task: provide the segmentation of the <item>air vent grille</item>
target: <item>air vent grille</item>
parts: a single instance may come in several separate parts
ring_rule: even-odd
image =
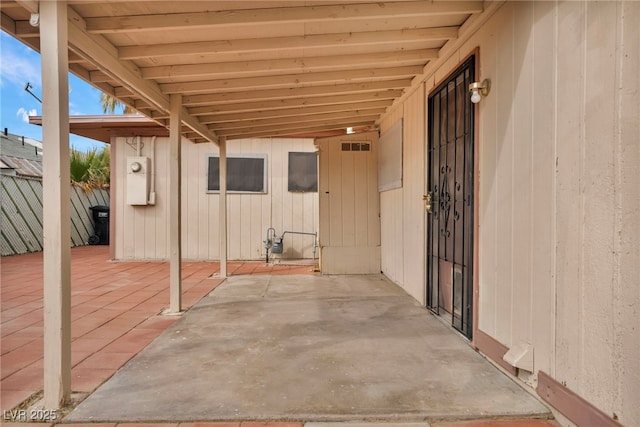
[[[341,147],[342,147],[342,151],[370,151],[370,143],[368,142],[342,142]]]

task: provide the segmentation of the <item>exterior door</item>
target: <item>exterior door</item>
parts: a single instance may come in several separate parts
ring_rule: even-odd
[[[427,307],[435,313],[451,317],[452,326],[470,339],[472,334],[473,306],[473,263],[474,149],[474,110],[467,87],[474,81],[475,58],[471,57],[446,80],[431,93],[428,99],[429,128],[428,135],[428,193],[424,196],[427,214]]]
[[[361,133],[316,139],[315,143],[319,148],[319,239],[321,258],[321,273],[326,274],[376,274],[380,272],[380,215],[377,170],[378,142],[378,132],[373,132]]]

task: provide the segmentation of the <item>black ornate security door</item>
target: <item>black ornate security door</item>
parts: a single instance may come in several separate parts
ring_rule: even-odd
[[[425,207],[427,211],[427,307],[437,313],[451,315],[453,327],[471,339],[472,331],[473,237],[474,153],[473,149],[474,111],[467,88],[474,78],[474,57],[468,60],[429,96],[428,103],[429,125],[428,154],[428,193],[425,197]]]

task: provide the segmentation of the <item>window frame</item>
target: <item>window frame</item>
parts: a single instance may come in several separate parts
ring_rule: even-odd
[[[227,189],[228,194],[268,194],[268,178],[267,180],[268,173],[267,154],[244,153],[227,154],[227,175],[230,170],[230,163],[235,159],[262,159],[263,165],[262,190],[258,191],[232,190]],[[210,181],[211,165],[210,158],[218,158],[218,166],[219,164],[219,154],[217,153],[207,154],[206,161],[206,194],[220,194],[220,189],[214,190],[209,188]],[[227,187],[229,184],[228,175],[227,177]],[[219,183],[219,176],[218,178],[218,185]]]

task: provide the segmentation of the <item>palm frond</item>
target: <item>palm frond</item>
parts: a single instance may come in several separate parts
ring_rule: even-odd
[[[97,147],[86,152],[80,151],[72,147],[70,153],[70,171],[72,183],[80,186],[86,191],[96,188],[105,188],[109,186],[110,180],[110,152],[109,147],[105,147],[98,151]]]
[[[121,102],[114,97],[103,92],[100,96],[100,100],[103,109],[103,113],[108,114],[114,114],[117,109],[121,109],[121,114],[134,114],[136,111],[129,106]]]

